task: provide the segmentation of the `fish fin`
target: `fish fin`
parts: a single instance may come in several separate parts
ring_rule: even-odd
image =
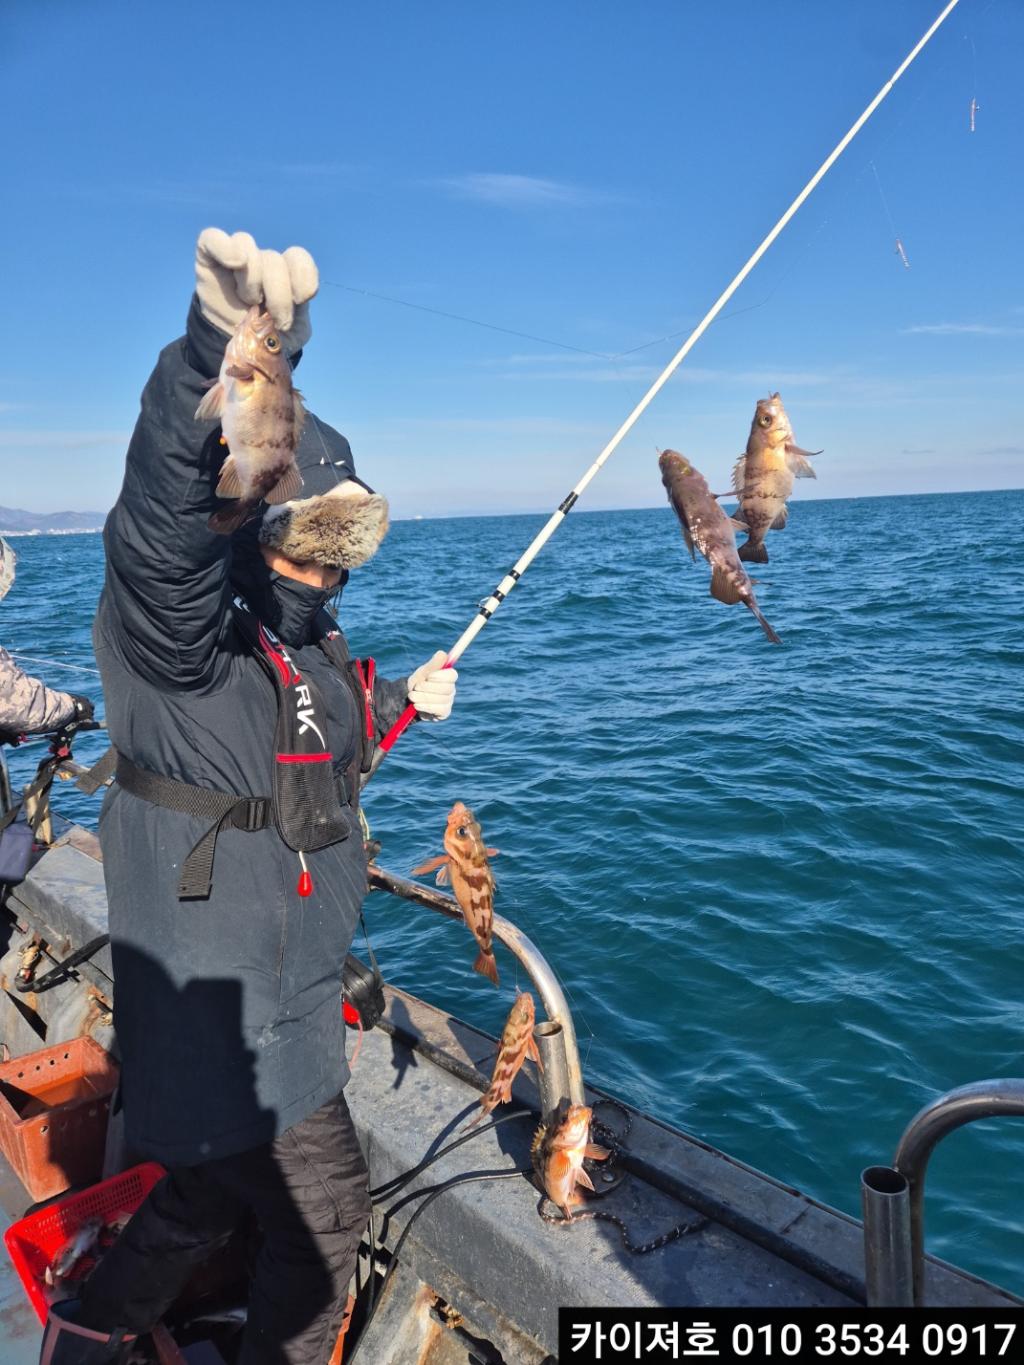
[[[788,519],[788,506],[783,507],[771,524],[769,529],[775,531],[780,531],[785,529]]]
[[[588,1189],[594,1191],[595,1187],[589,1174],[581,1166],[576,1173],[576,1183],[583,1186]]]
[[[738,549],[739,558],[744,562],[769,563],[768,553],[763,543],[758,543],[748,540]]]
[[[728,517],[729,523],[733,530],[747,532],[749,532],[749,528],[746,522],[738,520],[734,517]]]
[[[245,499],[235,504],[231,507],[213,514],[207,521],[208,528],[219,534],[230,535],[250,519],[258,505],[258,501]]]
[[[531,1035],[527,1048],[527,1055],[536,1065],[539,1071],[543,1073],[543,1063],[535,1040]]]
[[[785,448],[786,456],[786,464],[795,477],[816,479],[816,473],[809,461],[809,457],[822,453],[821,451],[813,452],[806,451],[792,444],[787,444]]]
[[[473,970],[484,976],[497,986],[499,982],[496,960],[493,953],[486,953],[481,949],[475,962]]]
[[[292,462],[274,487],[264,494],[265,500],[271,504],[278,504],[286,502],[297,496],[303,485],[303,480],[296,465]]]
[[[198,421],[211,421],[220,418],[224,410],[226,396],[224,386],[216,379],[200,401],[193,418]]]
[[[497,848],[487,847],[484,851],[488,857],[492,857],[499,856],[500,852]]]
[[[691,561],[695,561],[695,556],[694,541],[687,525],[684,521],[681,525],[681,531],[685,542],[691,557]]]
[[[732,605],[740,600],[739,591],[724,570],[719,567],[714,567],[712,573],[709,592],[713,597],[727,605]]]
[[[415,876],[427,874],[448,863],[448,854],[437,856],[418,866],[411,870],[410,875]]]
[[[742,454],[737,460],[734,466],[733,473],[733,486],[735,494],[742,494],[746,481],[746,455]]]
[[[435,880],[435,884],[439,886],[447,886],[450,882],[450,862],[446,861],[438,870]]]
[[[756,603],[749,599],[744,599],[745,603],[752,612],[761,626],[764,633],[769,641],[774,644],[782,644],[781,639],[770,624],[763,615]]]
[[[460,1131],[464,1132],[473,1128],[483,1120],[489,1112],[487,1108],[481,1108],[479,1112],[467,1123],[463,1127]]]
[[[244,496],[246,491],[239,474],[238,464],[234,455],[228,454],[221,469],[218,483],[215,492],[218,497],[227,498],[240,498]]]
[[[608,1159],[611,1155],[611,1150],[598,1144],[588,1143],[585,1149],[585,1157],[594,1160],[603,1160]]]

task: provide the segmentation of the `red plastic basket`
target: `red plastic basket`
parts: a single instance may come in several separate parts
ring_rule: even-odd
[[[44,1275],[56,1254],[86,1220],[97,1217],[109,1222],[134,1212],[166,1172],[160,1164],[151,1162],[139,1165],[83,1191],[66,1197],[24,1217],[10,1226],[4,1235],[5,1244],[28,1296],[41,1322],[46,1321],[49,1297]],[[92,1263],[90,1258],[84,1257],[77,1274],[82,1276]]]

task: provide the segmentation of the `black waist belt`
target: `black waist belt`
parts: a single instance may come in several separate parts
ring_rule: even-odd
[[[272,799],[264,797],[241,796],[196,786],[153,773],[137,766],[123,755],[117,754],[116,780],[126,791],[153,804],[199,818],[212,820],[213,824],[194,846],[182,864],[178,890],[178,899],[206,898],[210,893],[216,841],[222,829],[228,827],[250,832],[261,830],[273,823]]]

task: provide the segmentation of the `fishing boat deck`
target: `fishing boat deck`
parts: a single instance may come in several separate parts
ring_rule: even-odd
[[[424,1331],[450,1332],[446,1304],[459,1313],[466,1340],[490,1340],[506,1359],[538,1363],[556,1351],[558,1305],[743,1306],[842,1306],[863,1302],[863,1246],[861,1224],[649,1115],[631,1109],[619,1165],[625,1178],[588,1207],[620,1218],[635,1246],[685,1224],[694,1230],[645,1255],[628,1251],[615,1222],[584,1219],[570,1227],[553,1225],[538,1216],[538,1192],[526,1178],[460,1185],[439,1196],[415,1223],[373,1324],[350,1359],[375,1363],[419,1358]],[[494,1039],[399,989],[387,988],[383,1024],[366,1034],[347,1095],[376,1187],[411,1169],[451,1140],[476,1110],[492,1066]],[[98,842],[85,831],[61,822],[56,842],[6,901],[8,946],[41,934],[58,960],[106,929],[106,910]],[[541,1102],[532,1078],[523,1071],[514,1087],[514,1108],[530,1110],[444,1155],[379,1209],[376,1234],[391,1251],[419,1202],[404,1197],[465,1172],[526,1169]],[[0,982],[5,1031],[14,1054],[42,1046],[38,1027],[76,1016],[59,997],[68,990],[111,996],[108,949],[74,969],[77,980],[29,999]],[[0,1269],[0,1341],[10,1365],[35,1358],[39,1329],[5,1258]],[[1018,1305],[1021,1300],[943,1263],[928,1260],[928,1301],[937,1305]],[[597,1090],[587,1090],[601,1120],[620,1133],[627,1126],[622,1109]],[[28,1199],[15,1182],[3,1204],[11,1217],[24,1211]],[[102,1029],[102,1016],[92,1012],[93,1030]],[[39,1008],[35,1023],[28,1019],[28,1004]]]

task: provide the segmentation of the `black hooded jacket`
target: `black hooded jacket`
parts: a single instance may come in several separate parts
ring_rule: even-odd
[[[100,822],[116,984],[115,1023],[121,1055],[125,1123],[131,1149],[169,1164],[191,1164],[245,1150],[285,1132],[340,1091],[348,1077],[340,994],[342,969],[366,888],[366,860],[357,821],[349,808],[349,837],[306,857],[314,883],[311,897],[298,897],[299,859],[271,826],[255,833],[226,828],[219,836],[209,899],[178,900],[180,863],[211,822],[153,805],[114,785],[104,801]],[[205,321],[194,298],[185,335],[164,349],[142,395],[141,410],[129,447],[123,489],[105,527],[106,579],[93,631],[111,742],[139,767],[202,787],[260,797],[272,792],[276,699],[272,685],[235,630],[231,598],[240,589],[254,611],[287,645],[297,667],[318,686],[326,704],[329,743],[338,783],[356,753],[363,721],[352,688],[310,638],[312,619],[328,594],[268,572],[248,527],[231,539],[209,531],[206,520],[224,503],[213,494],[225,449],[194,415],[209,379],[218,373],[227,336]],[[296,455],[309,497],[354,474],[349,444],[340,434],[310,416]],[[375,683],[373,720],[380,736],[391,726],[407,702],[404,681]]]

